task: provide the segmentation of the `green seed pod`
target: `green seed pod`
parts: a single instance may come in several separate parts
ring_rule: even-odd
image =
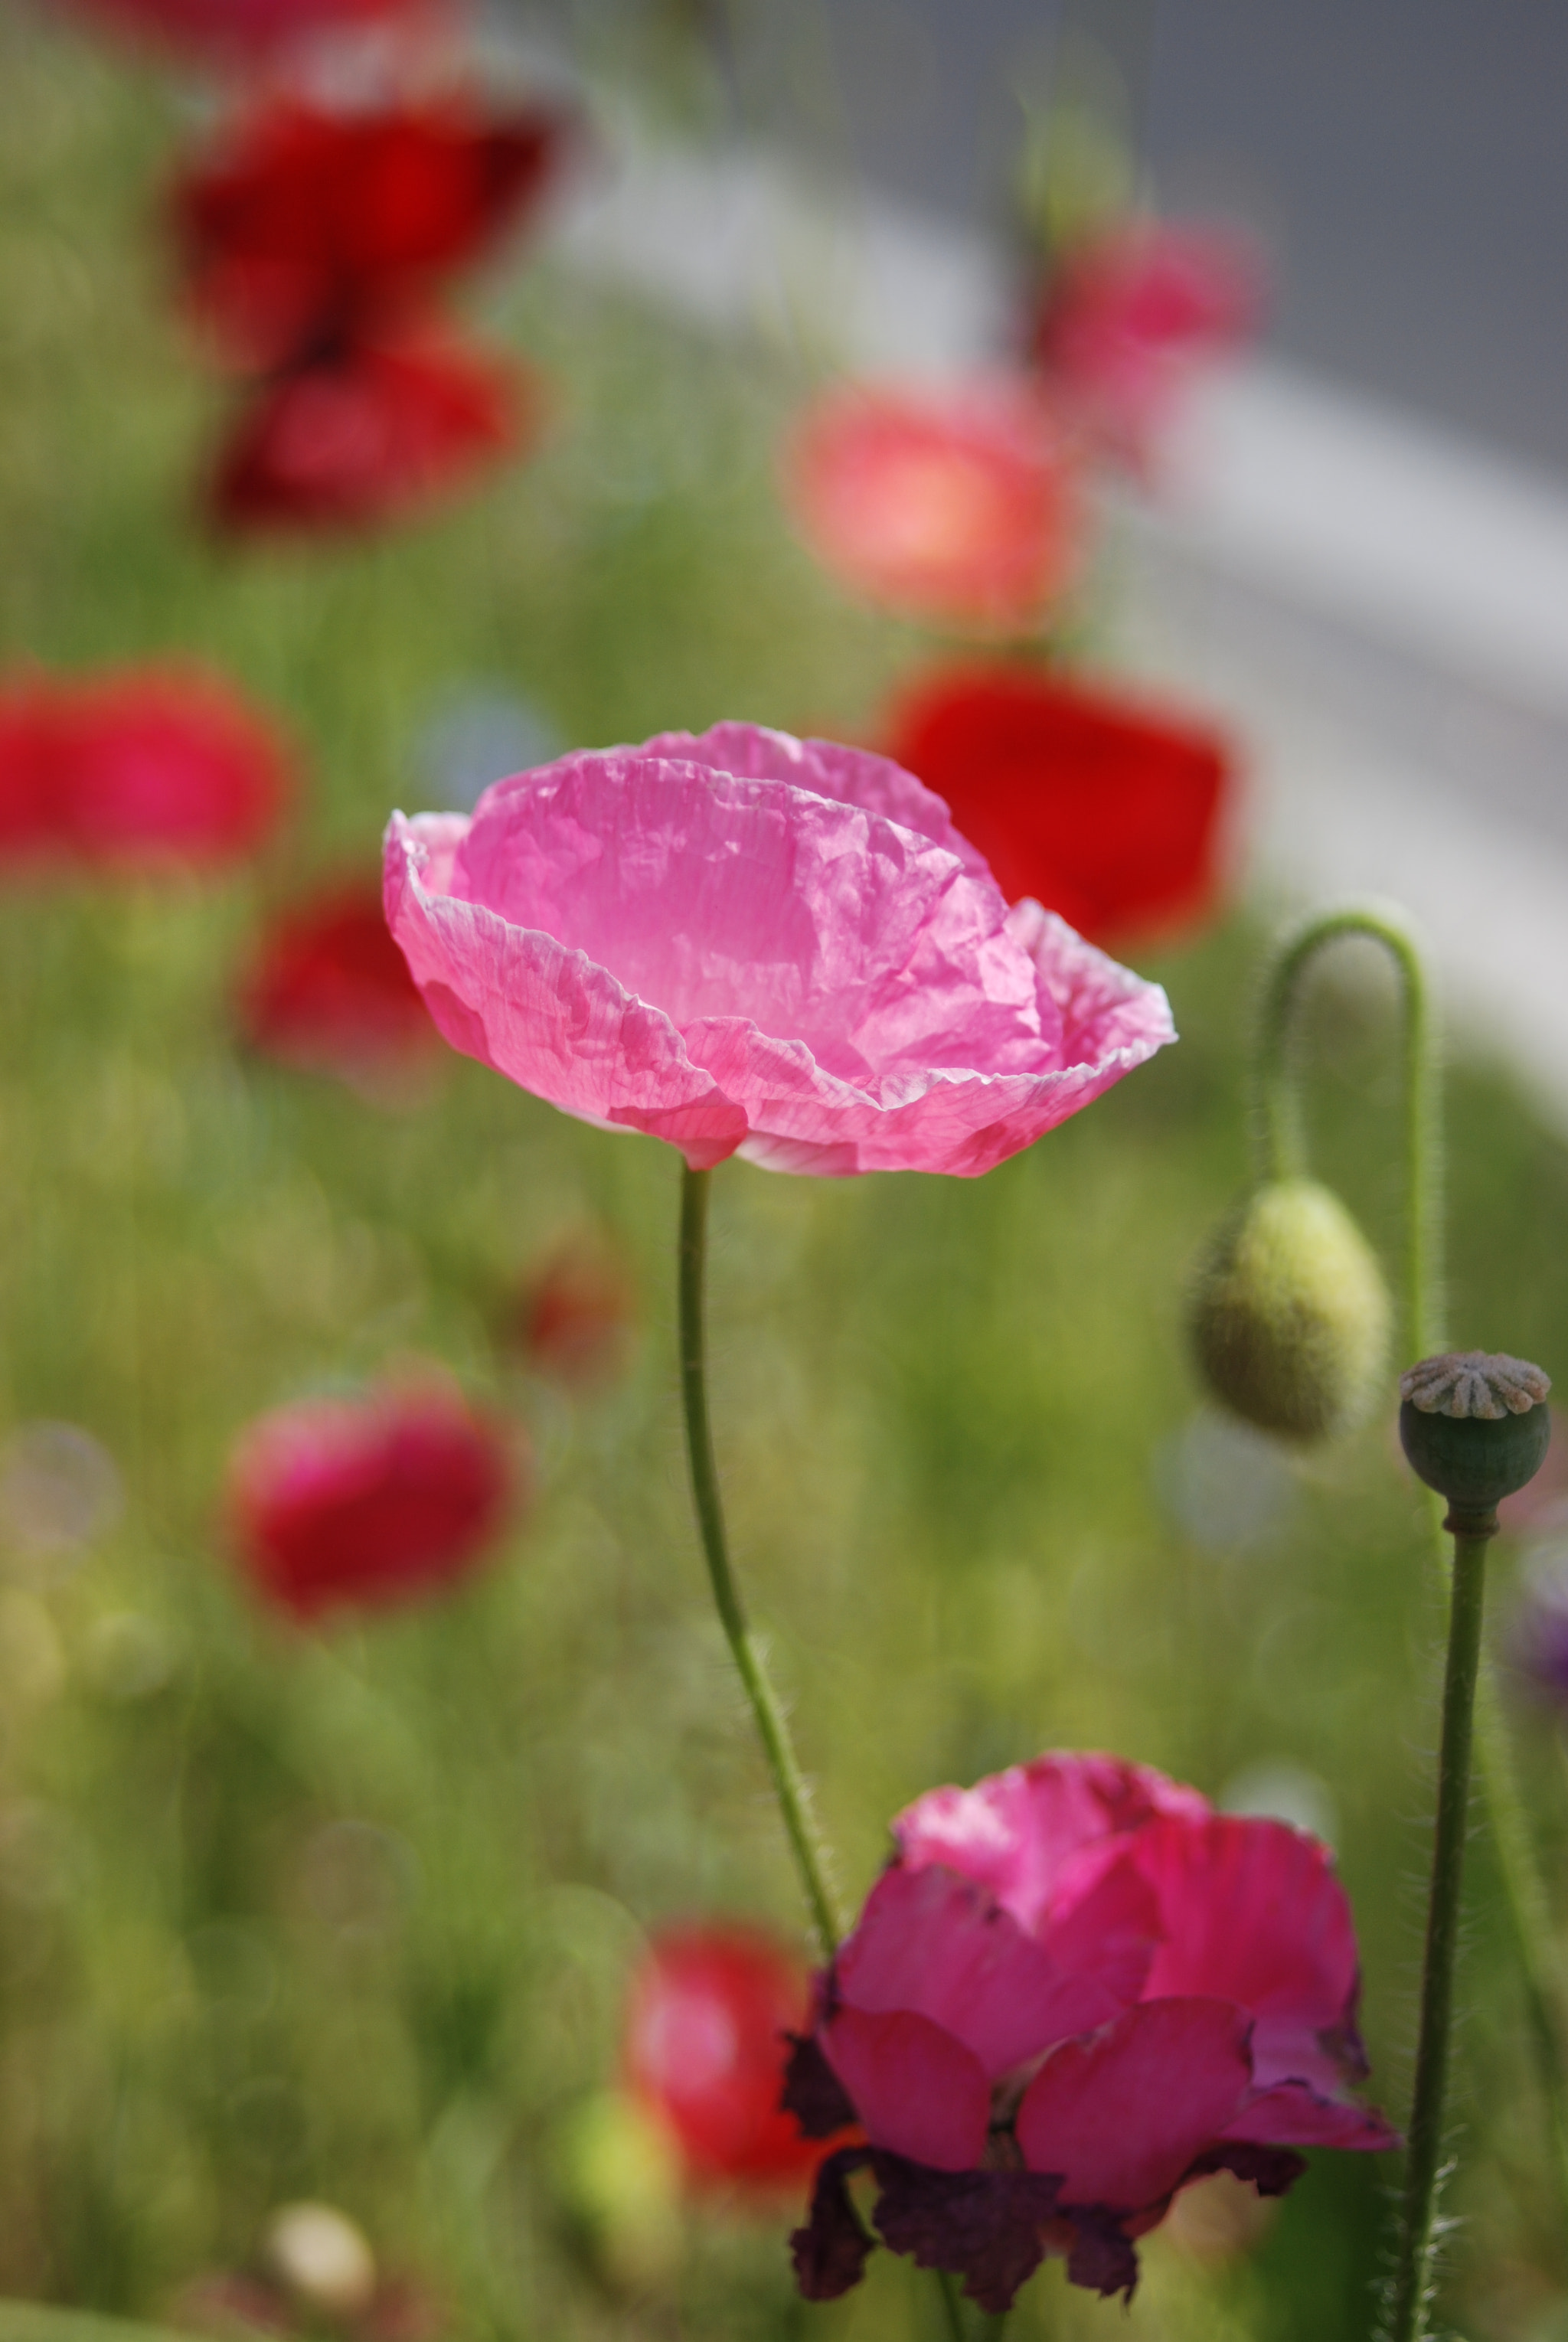
[[[1378,1388],[1388,1350],[1392,1309],[1381,1269],[1363,1236],[1333,1193],[1313,1180],[1295,1178],[1264,1183],[1223,1224],[1196,1280],[1188,1325],[1196,1362],[1213,1395],[1233,1413],[1263,1428],[1308,1443],[1338,1436],[1364,1419]]]
[[[1407,1458],[1419,1477],[1447,1499],[1456,1513],[1485,1516],[1502,1499],[1524,1486],[1541,1466],[1550,1441],[1549,1379],[1538,1366],[1503,1355],[1447,1353],[1422,1362],[1401,1376],[1400,1437]]]

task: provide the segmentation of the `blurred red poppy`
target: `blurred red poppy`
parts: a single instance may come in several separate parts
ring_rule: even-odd
[[[1035,898],[1096,943],[1175,929],[1200,920],[1214,909],[1223,876],[1225,814],[1236,783],[1233,756],[1223,736],[1203,723],[1156,709],[1104,686],[1087,686],[1029,667],[999,666],[944,671],[920,679],[894,712],[888,753],[946,801],[957,827],[986,858],[1006,899]]]
[[[807,2032],[812,2021],[806,1967],[761,1931],[736,1925],[693,1924],[667,1928],[655,1936],[632,1983],[623,2054],[629,2089],[675,2138],[689,2178],[697,2185],[734,2184],[764,2192],[783,2192],[804,2183],[838,2140],[805,2139],[794,2116],[780,2111],[780,2100],[791,2035]]]
[[[613,1382],[625,1372],[635,1331],[636,1295],[627,1272],[601,1244],[584,1238],[564,1245],[534,1279],[524,1299],[521,1330],[525,1355],[535,1370],[576,1391],[589,1391]]]
[[[327,887],[284,911],[265,935],[255,964],[240,994],[241,1027],[253,1046],[287,1064],[338,1074],[356,1086],[380,1088],[423,1064],[442,1045],[405,962],[386,926],[377,886],[355,881]]]
[[[376,339],[422,317],[451,276],[478,261],[538,202],[554,173],[570,135],[565,115],[536,107],[493,117],[469,96],[454,95],[350,115],[291,97],[265,101],[214,154],[177,181],[170,207],[188,304],[227,356],[255,368],[290,367],[331,359],[365,336]]]
[[[411,340],[394,345],[355,345],[286,372],[262,385],[222,448],[209,495],[214,525],[229,533],[352,529],[425,504],[461,485],[474,468],[532,435],[540,404],[530,376],[448,344]]]
[[[1070,581],[1078,561],[1082,537],[1075,463],[1069,437],[1034,384],[988,377],[938,393],[854,385],[825,393],[798,418],[784,453],[785,497],[801,535],[816,556],[851,588],[893,609],[930,622],[1017,633],[1035,626]]]
[[[1145,473],[1152,468],[1181,395],[1200,370],[1241,345],[1255,325],[1263,305],[1263,265],[1252,242],[1230,227],[1143,221],[1097,235],[1066,255],[1049,280],[1035,327],[1034,349],[1048,385],[1106,451]]]
[[[231,1465],[228,1501],[242,1556],[263,1592],[303,1618],[342,1603],[380,1605],[434,1590],[468,1574],[497,1536],[508,1511],[525,1493],[501,1426],[472,1410],[455,1391],[434,1377],[414,1384],[388,1383],[359,1398],[313,1398],[285,1406],[253,1422],[239,1442]]]
[[[254,851],[274,828],[289,791],[292,759],[274,728],[224,680],[204,670],[170,666],[123,669],[79,679],[25,674],[0,686],[0,861],[97,867],[222,865]]]

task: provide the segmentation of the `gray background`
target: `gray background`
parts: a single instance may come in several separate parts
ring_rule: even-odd
[[[980,225],[1001,226],[1024,118],[1019,92],[1043,96],[1061,59],[1063,25],[1118,60],[1138,152],[1168,208],[1224,208],[1256,225],[1272,247],[1276,289],[1268,342],[1281,353],[1568,472],[1568,8],[1563,0],[730,0],[683,1],[709,29],[724,105],[738,128],[778,135],[882,186]]]

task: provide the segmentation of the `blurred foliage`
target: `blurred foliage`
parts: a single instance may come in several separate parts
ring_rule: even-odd
[[[159,175],[188,123],[165,85],[15,14],[0,31],[0,627],[5,655],[69,666],[176,650],[224,665],[293,728],[305,776],[286,840],[252,877],[221,884],[12,891],[0,919],[0,1427],[55,1417],[85,1426],[125,1475],[125,1515],[74,1570],[15,1546],[0,1562],[0,2292],[161,2317],[202,2271],[245,2266],[269,2208],[301,2197],[341,2205],[462,2334],[511,2337],[899,2336],[935,2333],[934,2291],[886,2255],[838,2309],[809,2312],[792,2297],[779,2218],[693,2211],[678,2277],[639,2289],[593,2264],[562,2200],[563,2139],[614,2072],[621,1982],[645,1925],[674,1912],[735,1910],[799,1928],[792,1877],[704,1590],[687,1510],[672,1364],[674,1156],[573,1124],[464,1060],[421,1110],[396,1114],[243,1057],[230,1029],[231,987],[264,908],[320,866],[372,867],[388,808],[425,799],[421,727],[465,690],[518,693],[567,741],[604,742],[737,713],[801,727],[864,725],[917,642],[838,599],[788,540],[772,500],[771,435],[797,387],[776,359],[704,341],[540,263],[491,293],[488,321],[552,374],[556,414],[544,447],[455,515],[355,549],[220,550],[191,526],[194,466],[221,401],[171,322],[155,235]],[[1197,1424],[1179,1327],[1185,1266],[1246,1173],[1241,1067],[1257,936],[1241,924],[1164,966],[1184,1041],[1094,1109],[983,1182],[787,1180],[734,1166],[716,1181],[713,1275],[716,1419],[741,1569],[768,1632],[851,1897],[874,1875],[890,1814],[919,1790],[1064,1745],[1110,1746],[1218,1793],[1248,1767],[1286,1765],[1331,1801],[1362,1935],[1376,2087],[1396,2110],[1406,2093],[1436,1631],[1420,1506],[1387,1426],[1299,1468]],[[219,1501],[227,1444],[253,1411],[412,1352],[434,1356],[524,1424],[541,1467],[537,1505],[484,1576],[442,1604],[305,1636],[261,1611],[231,1569]],[[1323,2157],[1253,2251],[1219,2260],[1163,2235],[1130,2319],[1042,2276],[1014,2332],[1295,2342],[1367,2333],[1387,2175],[1367,2158]],[[1568,2282],[1483,1845],[1476,1848],[1461,2070],[1467,2153],[1459,2273],[1474,2336],[1547,2342]],[[1470,1072],[1453,1091],[1454,1327],[1465,1341],[1568,1358],[1568,1155],[1493,1075]],[[1398,1247],[1397,1102],[1382,981],[1348,953],[1323,976],[1311,1019],[1319,1160],[1386,1251]],[[585,1218],[610,1231],[636,1276],[645,1323],[635,1370],[609,1396],[576,1405],[522,1377],[496,1337],[522,1275]],[[1549,1851],[1563,1847],[1555,1749],[1533,1726],[1526,1748]],[[18,2311],[0,2342],[48,2342]]]

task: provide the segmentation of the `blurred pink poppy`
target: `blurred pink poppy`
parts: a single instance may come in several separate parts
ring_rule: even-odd
[[[1002,2313],[1048,2249],[1066,2254],[1071,2281],[1104,2294],[1131,2293],[1137,2280],[1134,2238],[1157,2224],[1187,2181],[1225,2168],[1266,2194],[1283,2194],[1304,2167],[1297,2146],[1379,2149],[1399,2144],[1383,2117],[1348,2095],[1367,2068],[1356,2028],[1357,1954],[1350,1910],[1324,1846],[1282,1823],[1217,1816],[1195,1792],[1113,1757],[1055,1754],[963,1789],[934,1790],[894,1822],[897,1852],[819,1985],[814,2030],[794,2053],[784,2103],[819,2136],[857,2117],[870,2146],[836,2153],[822,2167],[809,2223],[794,2239],[798,2277],[808,2298],[833,2298],[858,2280],[870,2245],[844,2191],[849,2172],[869,2162],[881,2190],[875,2226],[891,2248],[965,2277],[972,2298]]]
[[[1235,791],[1235,757],[1213,726],[1153,705],[1107,683],[1091,684],[1032,666],[992,665],[919,676],[894,710],[890,747],[896,759],[944,797],[960,827],[984,854],[1007,900],[1032,896],[1098,943],[1167,932],[1211,916],[1221,894],[1226,806]]]
[[[174,865],[210,868],[255,852],[275,826],[291,788],[292,758],[272,726],[222,678],[195,667],[148,666],[75,678],[25,673],[0,686],[0,862],[29,866],[122,869]]]
[[[730,2185],[768,2196],[792,2190],[798,2195],[828,2150],[822,2141],[809,2139],[779,2104],[791,2037],[810,2023],[810,1984],[804,1965],[759,1930],[729,1923],[673,1927],[656,1933],[631,1983],[623,2053],[628,2087],[674,2138],[688,2179],[697,2186]]]
[[[300,366],[418,325],[454,276],[480,260],[535,205],[554,177],[571,133],[564,115],[536,106],[496,114],[464,92],[348,113],[289,95],[267,99],[230,127],[207,157],[181,175],[172,193],[171,219],[188,305],[226,356],[256,369]]]
[[[283,911],[265,934],[255,965],[240,991],[241,1026],[252,1046],[287,1064],[336,1074],[354,1085],[380,1094],[424,1065],[438,1044],[435,1032],[403,956],[389,936],[375,887],[356,880],[327,886]]]
[[[1047,387],[1104,450],[1145,474],[1155,465],[1160,445],[1183,392],[1203,367],[1241,346],[1255,328],[1263,303],[1264,269],[1253,242],[1233,229],[1149,221],[1107,231],[1066,254],[1049,280],[1035,330],[1034,349]]]
[[[1078,1110],[1174,1036],[1164,994],[1105,957],[1034,903],[1008,911],[985,865],[932,793],[884,757],[734,723],[702,735],[665,734],[636,748],[574,755],[493,786],[473,816],[394,816],[386,836],[385,910],[437,1025],[452,1044],[581,1118],[664,1137],[698,1169],[738,1153],[767,1167],[831,1176],[897,1168],[979,1176]]]
[[[304,1619],[340,1604],[379,1606],[431,1592],[466,1575],[478,1564],[526,1491],[503,1426],[472,1409],[446,1383],[433,1376],[417,1382],[389,1382],[360,1397],[308,1399],[281,1407],[252,1423],[236,1446],[229,1475],[229,1507],[241,1555],[255,1582],[269,1597]]]
[[[784,495],[794,525],[817,558],[852,590],[904,615],[942,625],[1017,635],[1035,627],[1069,584],[1079,564],[1084,535],[1074,451],[1056,412],[1026,377],[977,379],[944,391],[851,385],[824,393],[796,419],[783,455]]]
[[[426,341],[378,345],[356,344],[265,381],[241,413],[221,451],[210,492],[211,516],[218,529],[232,534],[353,530],[424,505],[464,485],[474,471],[532,437],[539,404],[529,376],[454,345]]]

